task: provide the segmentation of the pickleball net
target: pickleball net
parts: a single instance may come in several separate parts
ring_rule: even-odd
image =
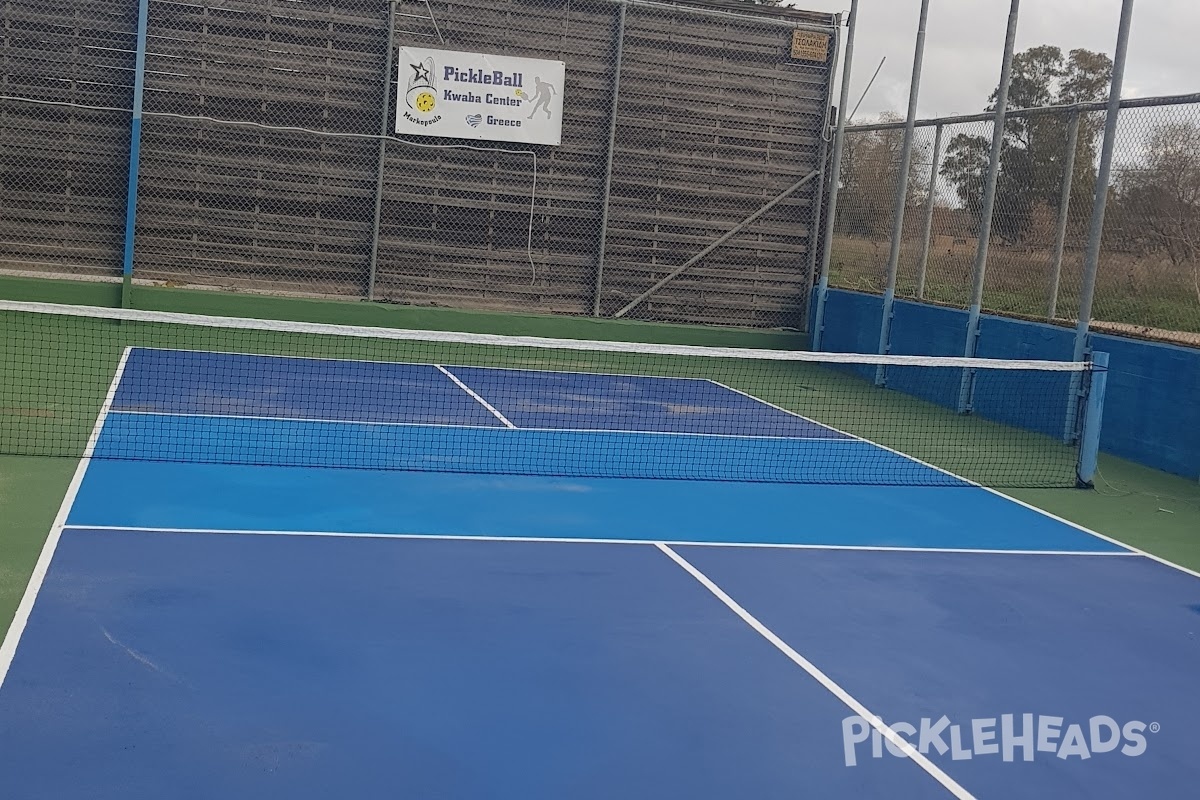
[[[563,477],[769,481],[787,483],[901,485],[1076,486],[1088,396],[1095,367],[1089,363],[843,354],[580,340],[395,329],[4,301],[0,303],[0,454],[301,467],[417,470]]]

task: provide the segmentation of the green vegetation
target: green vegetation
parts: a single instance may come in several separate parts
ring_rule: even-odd
[[[1200,303],[1186,274],[1161,260],[1107,253],[1099,275],[1093,317],[1101,323],[1118,323],[1185,333],[1200,333]],[[1051,255],[1047,250],[994,246],[990,249],[983,305],[986,311],[1047,320]],[[836,287],[876,293],[884,291],[888,242],[840,236],[835,238],[830,265],[830,284]],[[964,308],[969,304],[974,250],[962,244],[944,248],[931,248],[927,270],[924,299]],[[1078,309],[1078,291],[1082,274],[1082,253],[1073,250],[1065,255],[1056,319],[1072,321]],[[917,265],[920,255],[920,241],[907,240],[902,247],[897,297],[916,299]],[[1165,337],[1181,341],[1196,342],[1194,337]]]

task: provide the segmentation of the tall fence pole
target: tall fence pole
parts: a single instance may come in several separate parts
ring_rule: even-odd
[[[819,150],[819,171],[814,192],[808,241],[808,255],[804,280],[803,332],[811,335],[811,309],[819,248],[818,243],[822,237],[823,205],[823,194],[825,186],[829,155],[829,144],[832,138],[831,124],[833,109],[833,82],[831,73],[826,92],[824,108],[825,115],[821,126],[821,142]],[[831,71],[838,63],[841,41],[839,36],[835,35],[831,63]]]
[[[1019,11],[1019,0],[1011,0],[1005,40],[1000,79],[993,122],[993,132],[988,169],[984,187],[978,243],[974,264],[971,302],[969,308],[964,355],[973,358],[976,353],[979,325],[995,199],[1004,135],[1004,130]],[[959,392],[958,411],[963,414],[971,409],[971,394],[974,378],[972,370],[964,370]]]
[[[596,317],[600,317],[602,295],[603,279],[612,177],[612,171],[618,115],[618,107],[623,56],[627,3],[621,0],[618,11],[611,102],[606,161],[601,208],[599,239],[597,249],[592,315]]]
[[[890,335],[899,262],[901,252],[912,151],[923,57],[929,0],[922,0],[920,9],[906,117],[899,168],[896,183],[891,241],[883,303],[878,352],[885,355],[890,350]],[[881,365],[876,368],[875,382],[878,387],[886,383],[886,368]]]
[[[1080,121],[1080,112],[1072,112],[1069,120],[1064,168],[1051,273],[1047,314],[1047,319],[1052,320],[1057,316],[1057,306],[1061,280],[1061,274],[1067,228]]]
[[[813,350],[821,350],[824,325],[824,315],[828,292],[828,277],[836,220],[837,207],[840,185],[840,175],[846,123],[846,109],[849,99],[850,77],[853,61],[853,52],[857,18],[858,0],[852,0],[847,21],[847,33],[838,108],[838,119],[835,133],[831,167],[829,196],[824,223],[824,231],[821,262],[818,281],[817,306],[811,332],[811,346]]]
[[[932,160],[921,251],[918,266],[916,293],[918,299],[924,299],[925,288],[930,248],[934,210],[936,202],[936,189],[939,165],[944,128],[943,124],[937,124],[935,131],[935,137],[932,155]]]
[[[124,235],[121,302],[122,307],[131,307],[132,280],[136,232],[136,218],[140,165],[141,132],[142,126],[146,51],[147,47],[149,0],[140,0],[138,7],[138,17],[136,41],[135,71],[131,120],[126,209]]]
[[[809,250],[804,279],[804,295],[803,326],[804,332],[811,335],[811,309],[818,254],[818,243],[821,237],[823,194],[829,151],[828,143],[823,137],[819,153],[820,165],[814,195],[809,238]]]
[[[383,94],[377,158],[377,177],[374,200],[374,207],[370,239],[370,250],[366,298],[369,302],[373,300],[377,273],[380,229],[386,165],[386,147],[391,121],[390,107],[391,85],[395,54],[395,21],[397,0],[388,0],[388,24],[387,49],[383,85]]]
[[[1079,361],[1083,358],[1086,348],[1094,298],[1108,192],[1120,105],[1120,101],[1133,9],[1133,0],[1123,0],[1122,5],[1098,169],[1095,187],[1095,195],[1085,255],[1077,326],[1074,344],[1074,360]]]

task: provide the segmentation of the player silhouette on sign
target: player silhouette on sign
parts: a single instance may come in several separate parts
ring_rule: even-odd
[[[527,118],[531,119],[538,110],[543,109],[548,120],[552,115],[550,107],[550,103],[555,93],[554,87],[547,82],[542,81],[538,76],[534,78],[536,88],[532,98],[524,92],[519,92],[523,99],[527,101],[531,100],[535,101],[533,108]]]

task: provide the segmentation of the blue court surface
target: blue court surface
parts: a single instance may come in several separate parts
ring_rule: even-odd
[[[7,798],[329,798],[1077,798],[1196,797],[1199,793],[1200,579],[998,495],[714,383],[695,380],[137,350],[128,351],[94,435],[96,457],[82,463],[0,659],[0,796]],[[868,485],[862,469],[925,472],[924,486]],[[845,483],[762,482],[782,470],[788,479],[844,475]],[[542,474],[512,474],[515,459],[544,458]],[[619,470],[628,477],[604,477],[608,459],[647,459]],[[576,470],[582,453],[601,462]]]

